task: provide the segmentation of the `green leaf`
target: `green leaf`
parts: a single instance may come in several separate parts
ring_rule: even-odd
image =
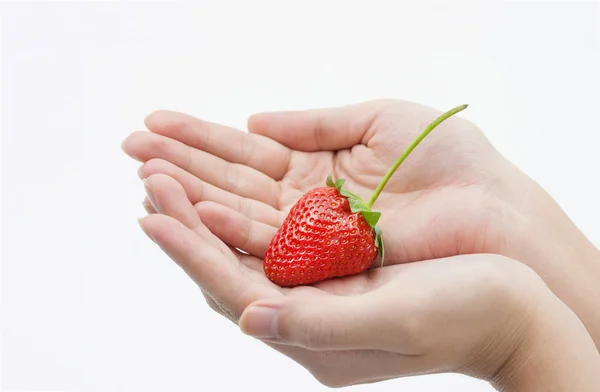
[[[332,178],[332,177],[331,173],[330,176],[329,174],[326,181],[326,185],[330,187],[334,187],[335,185]]]
[[[334,182],[331,174],[329,174],[326,181],[326,185],[330,187],[335,187],[341,194],[344,190],[343,189],[343,184],[344,184],[346,180],[344,179],[338,179]]]
[[[382,233],[381,229],[377,226],[375,226],[376,237],[376,241],[375,241],[377,248],[379,248],[380,253],[381,257],[381,265],[379,266],[383,267],[384,265],[385,254],[383,241],[382,237]]]
[[[362,213],[363,217],[370,227],[374,228],[380,232],[376,225],[380,218],[381,213],[372,211],[365,201],[355,194],[343,188],[343,184],[345,183],[346,179],[339,179],[334,182],[331,174],[327,176],[326,184],[330,187],[335,187],[339,191],[341,195],[347,198],[349,203],[350,208],[353,213]]]
[[[375,232],[377,236],[381,236],[382,235],[382,231],[379,226],[375,226],[374,229]]]
[[[351,211],[355,213],[360,212],[369,211],[369,209],[361,199],[355,198],[350,198],[352,197],[348,198],[349,204]]]
[[[374,228],[379,220],[381,216],[381,213],[368,210],[361,211],[366,221],[369,225],[370,226]]]
[[[344,179],[339,179],[335,181],[335,186],[340,192],[342,191],[342,187],[346,180]]]
[[[341,195],[346,197],[349,198],[359,199],[360,201],[360,197],[355,194],[351,192],[346,189],[342,189],[340,192]]]

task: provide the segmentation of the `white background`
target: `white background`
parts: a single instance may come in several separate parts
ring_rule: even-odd
[[[600,245],[599,169],[600,49],[599,4],[551,3],[350,3],[346,2],[151,4],[138,5],[119,2],[89,5],[78,3],[2,6],[3,278],[2,282],[3,388],[91,392],[102,391],[223,391],[229,388],[266,391],[326,391],[297,364],[239,332],[236,326],[210,311],[196,286],[140,230],[135,219],[142,215],[143,187],[136,174],[137,165],[120,151],[120,142],[133,130],[143,129],[143,118],[156,108],[172,109],[244,129],[247,116],[256,111],[331,106],[384,97],[416,100],[445,110],[467,101],[471,106],[463,115],[478,124],[503,153],[545,187],[596,245]],[[348,389],[356,391],[491,391],[487,384],[454,374],[411,378]]]

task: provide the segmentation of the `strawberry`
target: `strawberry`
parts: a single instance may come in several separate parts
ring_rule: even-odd
[[[310,190],[294,205],[270,245],[265,256],[264,269],[268,277],[280,286],[292,286],[312,283],[333,277],[359,273],[369,268],[377,255],[377,245],[373,240],[373,226],[368,223],[363,214],[352,211],[348,197],[343,196],[346,192],[341,187],[344,181],[339,179],[334,184],[330,175],[327,180],[327,186]],[[372,224],[376,222],[378,213],[371,213]]]
[[[274,236],[265,254],[263,268],[268,279],[282,287],[291,287],[310,284],[332,278],[347,276],[367,271],[380,254],[382,267],[384,262],[384,250],[381,229],[377,226],[381,213],[370,209],[395,171],[421,141],[438,125],[446,119],[465,109],[468,105],[462,105],[443,114],[434,121],[417,137],[388,171],[369,200],[365,202],[358,196],[343,187],[344,179],[333,180],[330,174],[326,181],[326,186],[312,189],[297,201]]]

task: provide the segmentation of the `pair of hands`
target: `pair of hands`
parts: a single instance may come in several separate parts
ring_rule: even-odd
[[[598,271],[597,252],[544,191],[500,155],[476,126],[456,116],[447,120],[415,150],[390,181],[376,203],[386,247],[386,266],[355,276],[322,282],[309,287],[282,289],[271,283],[262,272],[262,257],[273,235],[289,210],[305,191],[323,185],[328,174],[347,179],[346,187],[362,197],[369,196],[394,161],[423,128],[441,112],[414,103],[385,100],[338,108],[254,115],[248,122],[249,134],[174,112],[157,112],[145,119],[149,132],[134,132],[122,145],[127,154],[143,163],[138,174],[145,180],[148,197],[145,203],[149,215],[140,221],[143,229],[200,287],[211,307],[240,325],[241,329],[297,361],[325,385],[339,386],[378,381],[407,375],[455,371],[482,378],[503,385],[528,383],[513,371],[530,360],[532,351],[545,358],[552,354],[542,337],[569,332],[582,344],[582,352],[593,364],[598,354],[580,318],[593,338],[600,339],[600,315],[593,310],[599,294],[593,279]],[[562,354],[560,363],[570,357]]]

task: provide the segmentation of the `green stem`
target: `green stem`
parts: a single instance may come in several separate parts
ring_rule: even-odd
[[[448,111],[441,115],[428,126],[411,144],[403,153],[389,170],[384,177],[366,204],[366,206],[370,209],[393,174],[419,143],[434,129],[445,120],[455,114],[467,108],[468,104],[464,104]]]

